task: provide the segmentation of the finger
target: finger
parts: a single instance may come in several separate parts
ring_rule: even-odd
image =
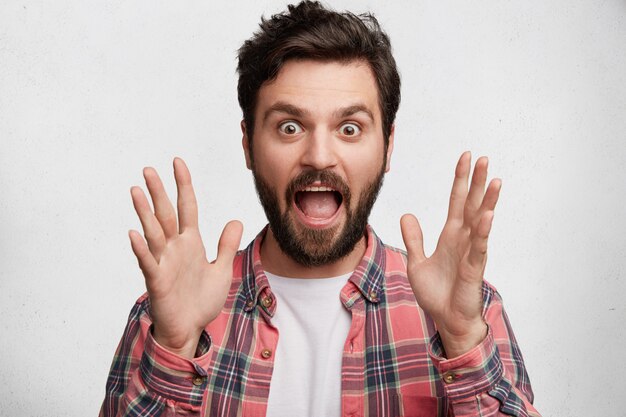
[[[168,239],[177,235],[177,220],[175,211],[166,193],[161,180],[156,171],[152,167],[147,167],[142,171],[153,203],[155,216],[158,220],[164,233],[165,238]]]
[[[131,247],[136,257],[146,280],[146,284],[148,285],[148,281],[155,277],[158,268],[158,264],[152,255],[146,243],[138,232],[134,230],[129,231],[129,236],[131,243]]]
[[[179,231],[181,233],[188,228],[198,228],[198,213],[197,202],[191,181],[191,175],[184,161],[180,158],[175,158],[173,163],[174,167],[174,172],[178,193],[177,205],[178,209]]]
[[[492,211],[495,209],[500,193],[502,185],[502,181],[498,178],[494,178],[490,183],[488,187],[482,202],[480,209],[481,212]]]
[[[235,256],[239,248],[243,231],[243,226],[241,222],[235,220],[227,223],[223,230],[219,240],[216,260],[215,263],[225,268],[232,268],[232,264]]]
[[[140,220],[149,249],[156,260],[158,262],[167,242],[160,224],[154,214],[143,191],[138,187],[131,187],[131,196],[134,208],[137,213]]]
[[[448,216],[448,221],[455,220],[462,220],[463,218],[464,207],[468,191],[467,190],[467,184],[470,170],[471,160],[471,153],[468,150],[461,155],[455,170],[455,177],[450,197]]]
[[[411,214],[404,214],[400,221],[402,235],[409,258],[413,258],[419,262],[423,261],[426,257],[424,251],[422,230],[416,217]]]
[[[494,215],[494,211],[486,211],[481,217],[475,232],[472,235],[470,249],[468,255],[468,261],[471,267],[474,269],[482,271],[486,263],[487,253],[488,239],[491,228]]]
[[[487,177],[488,165],[488,161],[487,157],[480,157],[475,164],[474,170],[471,181],[471,185],[468,194],[464,209],[464,216],[466,224],[473,224],[475,218],[481,205],[485,191],[485,186]]]

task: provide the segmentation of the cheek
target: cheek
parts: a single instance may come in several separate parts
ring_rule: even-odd
[[[379,174],[386,162],[386,156],[383,158],[383,149],[381,149],[377,152],[371,151],[373,152],[354,153],[351,158],[351,163],[347,165],[346,172],[349,178],[351,178],[353,182],[352,186],[356,186],[358,182],[359,186],[361,186],[370,182]]]
[[[281,158],[277,153],[265,148],[259,151],[255,150],[254,157],[254,163],[257,170],[262,173],[265,179],[271,183],[275,184],[282,175],[282,171],[285,165],[280,162]]]
[[[295,152],[291,152],[281,147],[269,147],[261,148],[257,154],[255,148],[254,160],[255,168],[265,179],[268,183],[272,185],[280,195],[282,199],[286,189],[291,180],[300,174],[298,167],[298,160]]]
[[[279,206],[282,212],[292,203],[285,200],[287,187],[290,179],[287,173],[283,170],[280,164],[271,164],[266,160],[257,160],[255,155],[255,166],[254,168],[257,173],[271,189],[278,201]]]
[[[384,162],[381,156],[380,158],[375,161],[368,161],[367,164],[361,165],[358,170],[351,171],[348,175],[348,184],[352,193],[350,204],[350,209],[354,209],[359,203],[364,194],[377,179],[383,170],[383,166]]]

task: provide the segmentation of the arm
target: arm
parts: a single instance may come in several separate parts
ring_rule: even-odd
[[[141,416],[200,415],[203,395],[207,385],[210,340],[205,331],[200,338],[195,358],[189,359],[178,356],[159,345],[152,336],[152,322],[149,312],[150,302],[146,294],[139,299],[131,311],[122,339],[116,351],[107,381],[105,398],[100,411],[99,417],[128,416]]]
[[[497,293],[483,279],[487,258],[487,243],[501,186],[500,179],[493,179],[485,190],[488,161],[484,156],[477,160],[468,190],[472,156],[467,151],[459,159],[452,188],[447,219],[433,255],[425,257],[422,232],[416,217],[406,214],[401,221],[402,234],[408,252],[407,275],[418,304],[435,322],[437,334],[431,343],[431,356],[440,373],[454,416],[484,416],[511,415],[528,416],[528,410],[534,411],[531,404],[533,398],[519,350]]]
[[[487,336],[479,345],[462,355],[451,359],[446,359],[445,350],[438,334],[431,341],[429,353],[443,380],[452,415],[458,417],[482,416],[480,417],[509,415],[516,416],[540,416],[532,404],[534,397],[522,356],[499,295],[493,287],[486,283],[483,286],[483,298],[485,302],[484,318],[489,327]]]
[[[174,162],[174,173],[178,192],[177,213],[165,192],[162,182],[154,169],[144,168],[144,176],[154,207],[154,212],[140,187],[130,188],[133,204],[143,227],[144,238],[136,230],[129,233],[132,248],[144,276],[148,295],[141,298],[131,313],[124,335],[116,353],[107,384],[107,395],[101,411],[101,416],[166,415],[184,410],[185,414],[199,412],[207,382],[210,341],[205,331],[206,326],[217,317],[225,302],[232,278],[232,264],[241,239],[242,225],[236,221],[226,224],[218,244],[217,260],[208,263],[205,250],[198,228],[198,209],[189,171],[182,159],[176,158]]]

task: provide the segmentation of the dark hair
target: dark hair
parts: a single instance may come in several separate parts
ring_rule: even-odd
[[[253,138],[254,114],[259,90],[264,82],[275,79],[285,62],[291,59],[310,59],[322,61],[336,61],[347,62],[355,60],[363,60],[368,62],[375,76],[378,88],[379,101],[382,117],[382,126],[386,149],[400,101],[400,77],[392,54],[389,38],[373,15],[369,14],[356,15],[349,12],[340,13],[327,9],[318,2],[305,0],[296,5],[289,5],[287,11],[272,16],[269,20],[262,17],[259,31],[243,44],[238,52],[238,97],[249,139]]]

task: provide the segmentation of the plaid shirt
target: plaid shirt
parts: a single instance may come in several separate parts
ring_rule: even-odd
[[[540,416],[532,405],[533,395],[521,354],[496,290],[486,282],[483,286],[484,317],[489,327],[488,335],[482,343],[462,356],[451,359],[445,359],[442,344],[433,322],[417,304],[406,274],[406,253],[383,244],[369,227],[366,254],[340,293],[340,300],[352,316],[351,327],[343,350],[342,371],[341,413],[342,417],[371,416]],[[248,417],[265,416],[274,360],[273,354],[279,341],[277,329],[271,323],[277,304],[261,265],[260,247],[264,231],[244,250],[239,252],[234,262],[232,286],[221,314],[208,325],[200,340],[195,359],[189,360],[178,356],[157,345],[151,334],[150,301],[145,293],[135,304],[111,368],[100,416],[217,416]]]

